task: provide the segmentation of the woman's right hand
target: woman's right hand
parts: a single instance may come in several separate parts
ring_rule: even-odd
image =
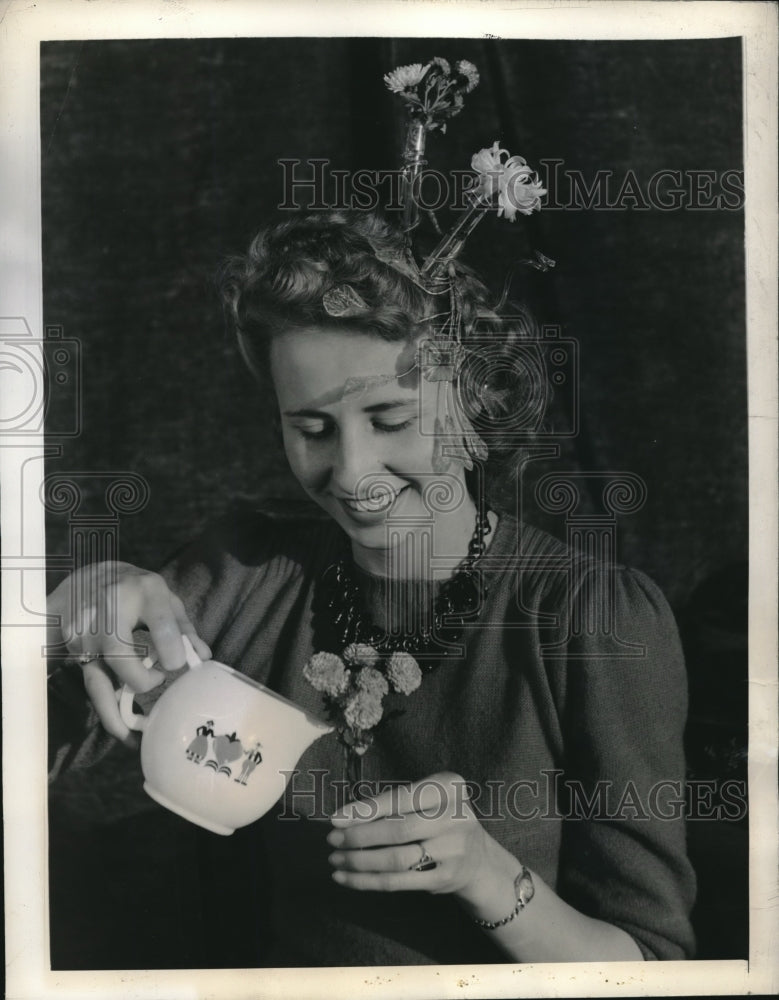
[[[177,670],[185,665],[186,657],[181,635],[188,636],[201,660],[211,659],[211,650],[198,636],[180,600],[169,588],[161,576],[126,563],[102,562],[86,566],[69,575],[51,594],[48,601],[48,613],[56,618],[55,634],[48,637],[50,645],[65,643],[72,656],[100,654],[82,666],[86,691],[106,731],[122,741],[130,740],[130,732],[120,717],[115,688],[126,683],[134,692],[145,692],[162,683],[165,671]],[[147,669],[133,643],[133,629],[142,625],[149,630],[152,648],[147,653],[163,669]]]

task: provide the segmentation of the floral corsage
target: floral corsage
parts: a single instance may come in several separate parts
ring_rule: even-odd
[[[315,689],[323,693],[330,720],[335,726],[346,755],[347,780],[352,787],[361,779],[361,759],[372,743],[375,730],[384,717],[383,700],[390,690],[405,695],[413,693],[421,684],[422,672],[415,658],[406,652],[397,651],[384,659],[372,645],[362,643],[350,643],[340,655],[328,652],[316,652],[303,668],[303,676]]]

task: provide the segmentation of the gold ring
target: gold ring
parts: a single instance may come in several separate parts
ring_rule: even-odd
[[[97,659],[101,658],[103,654],[98,652],[83,652],[77,656],[77,662],[83,666]]]
[[[435,869],[438,863],[432,858],[422,844],[423,843],[417,843],[421,851],[421,856],[418,862],[411,866],[410,866],[409,870],[414,871],[425,871]]]

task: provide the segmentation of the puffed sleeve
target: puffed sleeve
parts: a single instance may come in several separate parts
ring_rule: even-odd
[[[323,533],[320,522],[295,520],[277,521],[259,512],[238,510],[213,524],[200,536],[177,553],[160,571],[171,591],[181,599],[191,621],[217,657],[232,663],[229,653],[245,644],[248,634],[261,631],[264,644],[272,651],[279,636],[286,611],[293,607],[307,568],[318,559],[327,559],[334,541],[333,531]],[[111,788],[121,781],[140,788],[138,756],[104,731],[84,691],[82,672],[78,666],[69,665],[54,673],[49,680],[49,718],[50,782],[57,781],[65,791],[64,777],[89,767],[94,772],[89,775],[90,788],[96,788],[99,777],[93,765],[105,762],[106,788]],[[146,713],[182,671],[171,671],[160,686],[135,698]],[[148,633],[139,628],[134,637],[140,649],[148,648]]]
[[[101,793],[103,802],[119,787],[118,798],[124,804],[132,798],[121,785],[140,788],[141,782],[137,752],[122,745],[104,730],[85,692],[82,671],[76,664],[67,663],[51,674],[48,683],[49,783],[59,782],[62,794],[72,792],[66,781],[79,782],[86,798],[95,798],[95,790],[105,773],[105,790]],[[267,545],[263,546],[265,522],[255,517],[252,522],[217,522],[168,560],[160,572],[168,585],[183,601],[190,617],[206,641],[212,642],[222,622],[229,620],[230,612],[254,582],[266,560]],[[136,701],[148,712],[161,693],[179,676],[180,670],[167,674],[164,684],[145,694],[136,696]],[[143,628],[133,634],[140,650],[145,649],[149,636]],[[77,772],[87,768],[91,770],[88,786],[84,786]],[[247,555],[242,559],[234,554],[239,550]],[[147,804],[144,796],[137,800],[143,805]],[[103,771],[94,768],[100,762]]]
[[[567,804],[571,820],[565,824],[558,891],[576,908],[628,931],[647,959],[683,959],[693,956],[694,938],[689,918],[695,894],[695,876],[687,857],[683,800],[685,768],[683,738],[687,709],[687,681],[681,646],[672,613],[658,587],[640,572],[618,568],[586,575],[571,605],[565,654],[567,683],[563,723]]]

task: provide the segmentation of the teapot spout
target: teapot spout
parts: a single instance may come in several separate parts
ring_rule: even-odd
[[[334,731],[334,727],[321,721],[304,710],[299,708],[294,717],[289,720],[289,751],[293,759],[297,762],[317,739]]]
[[[328,724],[307,712],[301,709],[301,718],[299,722],[299,727],[298,734],[301,741],[301,753],[314,743],[315,740],[334,731],[334,726]]]

